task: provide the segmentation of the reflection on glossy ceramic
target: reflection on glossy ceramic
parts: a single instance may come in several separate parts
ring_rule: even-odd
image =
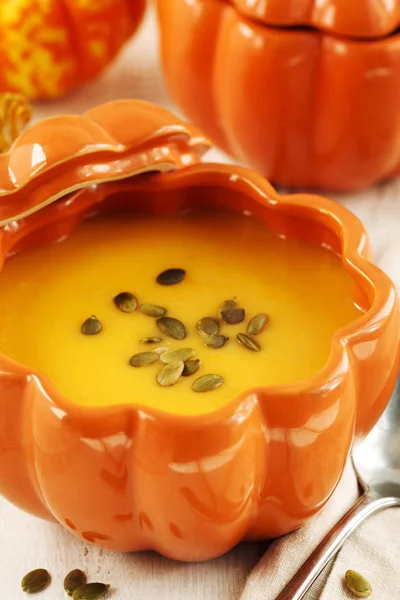
[[[220,146],[240,161],[250,165],[273,181],[283,185],[344,190],[361,188],[400,172],[400,53],[399,34],[394,31],[400,23],[400,3],[375,0],[328,0],[323,2],[288,0],[263,1],[237,0],[233,2],[198,0],[158,0],[162,58],[166,78],[171,94],[185,114]],[[307,27],[291,28],[304,23]]]
[[[130,147],[127,164],[143,157],[139,170],[153,167],[153,143],[155,168],[160,147],[169,149],[175,160],[170,166],[176,171],[130,177],[135,169],[125,169],[127,179],[94,185],[81,177],[86,168],[108,163],[116,154],[101,151],[109,127],[103,125],[91,139],[90,152],[65,154],[63,165],[51,165],[26,178],[18,188],[22,208],[26,210],[30,189],[37,191],[37,205],[30,204],[31,215],[11,222],[0,232],[1,257],[39,243],[48,243],[71,233],[86,214],[132,208],[171,215],[190,207],[211,205],[251,211],[274,230],[292,237],[330,245],[339,253],[354,282],[355,296],[366,315],[335,333],[328,365],[312,379],[297,384],[249,390],[224,407],[206,415],[180,416],[134,405],[90,408],[73,404],[60,395],[46,376],[0,355],[0,491],[7,499],[33,514],[58,521],[78,537],[106,548],[125,551],[151,549],[179,560],[202,560],[220,555],[242,539],[259,539],[283,534],[301,525],[325,504],[340,478],[355,433],[359,440],[372,428],[388,401],[398,373],[400,320],[397,294],[389,279],[370,260],[369,244],[361,223],[343,207],[311,195],[279,196],[263,178],[244,168],[206,164],[179,168],[188,155],[194,161],[197,134],[188,128],[177,137],[174,116],[163,113],[167,120],[163,139],[146,129],[147,142],[139,138]],[[129,102],[131,131],[139,131],[142,105]],[[93,112],[109,116],[118,115],[122,105],[112,103]],[[80,190],[54,202],[62,192],[59,178],[69,191],[72,182],[79,183]],[[109,137],[127,136],[126,120],[122,120]],[[14,195],[3,197],[4,214],[11,215]],[[38,210],[47,189],[52,191],[51,203]],[[58,137],[49,135],[45,155],[53,157],[52,140]],[[153,128],[159,132],[159,113],[153,108]],[[66,120],[64,116],[53,121],[55,128]],[[153,202],[161,193],[165,201],[161,204]],[[40,123],[35,133],[38,140],[42,134]],[[83,118],[82,129],[92,127]],[[43,126],[51,133],[51,120]],[[13,149],[7,159],[13,161]]]
[[[232,4],[243,14],[267,24],[281,27],[298,26],[302,25],[312,27],[338,35],[364,39],[382,37],[394,32],[400,24],[400,6],[398,2],[390,0],[289,0],[232,0]]]

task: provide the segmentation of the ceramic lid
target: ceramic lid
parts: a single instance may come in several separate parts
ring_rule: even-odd
[[[375,38],[385,36],[394,32],[400,26],[400,2],[396,0],[231,0],[240,12],[263,23],[281,27],[304,26],[311,27],[338,35],[359,38]]]
[[[103,182],[119,180],[150,171],[170,171],[198,162],[211,145],[196,128],[182,121],[167,110],[146,102],[137,100],[119,100],[98,106],[81,115],[64,115],[48,118],[31,125],[17,137],[8,152],[0,155],[0,226],[20,219],[77,190]]]

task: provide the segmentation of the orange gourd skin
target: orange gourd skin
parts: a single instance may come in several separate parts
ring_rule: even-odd
[[[162,60],[166,80],[173,98],[189,119],[204,130],[218,145],[241,162],[248,164],[274,182],[285,186],[343,191],[355,190],[400,173],[400,36],[395,31],[400,22],[400,3],[382,3],[375,0],[331,0],[321,3],[311,0],[276,0],[267,2],[243,0],[158,0]],[[304,24],[305,28],[286,28]]]
[[[81,84],[95,77],[106,67],[137,28],[143,16],[146,0],[45,0],[8,0],[0,5],[0,66],[0,92],[7,91],[20,92],[30,98],[51,98],[65,94]]]
[[[328,364],[315,378],[288,386],[264,387],[246,391],[222,408],[208,414],[193,416],[174,415],[136,405],[87,407],[71,403],[57,391],[47,377],[0,354],[0,492],[12,502],[34,515],[57,521],[81,539],[117,551],[155,550],[174,559],[187,561],[208,559],[222,554],[242,539],[255,540],[282,535],[300,526],[325,505],[334,490],[343,471],[353,441],[362,440],[381,415],[393,389],[399,370],[400,314],[396,290],[385,274],[371,262],[370,246],[361,222],[343,207],[321,197],[309,195],[280,195],[260,176],[247,169],[227,165],[197,164],[208,143],[198,132],[164,110],[138,101],[121,101],[94,108],[82,116],[62,116],[37,123],[20,135],[7,155],[0,156],[0,219],[10,219],[16,210],[28,216],[0,230],[0,258],[2,262],[10,252],[57,240],[72,233],[87,213],[133,208],[157,215],[170,215],[205,203],[254,212],[273,230],[309,241],[330,244],[341,256],[355,282],[358,302],[365,307],[366,314],[334,335]],[[28,215],[31,209],[73,187],[79,190]],[[146,166],[166,172],[132,177],[135,172]],[[95,176],[103,185],[92,186]],[[162,193],[164,202],[154,202]],[[41,165],[34,157],[43,156]]]

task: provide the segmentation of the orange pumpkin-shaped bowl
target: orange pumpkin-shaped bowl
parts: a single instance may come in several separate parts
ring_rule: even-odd
[[[334,335],[327,364],[315,377],[297,384],[245,390],[224,407],[200,416],[180,416],[136,404],[94,408],[74,404],[60,394],[47,376],[0,354],[0,492],[9,500],[34,515],[57,521],[78,537],[113,550],[128,551],[151,549],[178,560],[203,560],[220,555],[241,540],[257,540],[281,535],[297,528],[324,506],[338,483],[353,441],[364,437],[379,418],[391,394],[398,373],[400,318],[396,290],[385,274],[372,263],[368,239],[360,222],[346,209],[326,199],[309,195],[280,196],[262,177],[244,168],[197,163],[208,142],[194,129],[162,109],[137,101],[118,101],[95,108],[82,116],[59,116],[35,124],[20,135],[8,153],[0,156],[1,210],[0,250],[2,263],[9,254],[70,235],[86,215],[137,207],[151,214],[174,214],[191,205],[227,206],[236,211],[250,210],[272,229],[287,236],[332,247],[353,279],[357,301],[366,313]]]
[[[277,0],[265,2],[261,0],[158,0],[162,58],[166,80],[173,98],[186,115],[221,147],[240,161],[250,165],[272,181],[287,186],[345,191],[364,187],[400,172],[400,50],[398,28],[400,21],[400,10],[398,2],[384,3],[374,0],[331,0],[320,2],[313,0]]]
[[[8,0],[0,5],[1,58],[0,85],[0,92],[7,91],[20,92],[31,98],[48,98],[60,96],[96,76],[106,67],[137,28],[143,16],[146,0],[103,0],[96,2],[89,0],[50,0],[44,3],[37,0]]]

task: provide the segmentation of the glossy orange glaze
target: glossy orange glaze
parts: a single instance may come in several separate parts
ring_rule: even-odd
[[[106,104],[82,119],[82,131],[95,121],[102,124],[87,153],[79,153],[73,132],[64,138],[65,161],[62,168],[66,191],[78,183],[82,189],[17,221],[11,219],[0,233],[0,250],[3,261],[9,253],[69,236],[87,214],[132,210],[157,215],[173,215],[187,209],[206,205],[228,207],[237,211],[249,210],[270,229],[290,237],[330,246],[339,254],[354,283],[354,298],[365,311],[364,316],[334,334],[327,366],[313,378],[296,384],[248,390],[225,406],[206,415],[175,415],[138,405],[86,407],[71,403],[56,390],[44,373],[37,373],[0,354],[0,493],[22,508],[41,517],[57,520],[78,537],[110,549],[127,551],[151,548],[178,560],[202,560],[220,555],[242,539],[259,539],[280,535],[298,527],[325,505],[340,477],[354,438],[362,439],[380,416],[389,398],[398,373],[400,318],[396,291],[387,276],[371,262],[370,247],[362,224],[347,210],[326,199],[309,195],[280,196],[262,177],[244,168],[207,164],[180,168],[179,156],[195,158],[200,149],[196,132],[188,127],[180,141],[181,154],[173,142],[177,134],[172,115],[148,106],[146,152],[134,152],[133,134],[128,144],[124,114],[129,111],[133,131],[143,118],[143,104],[132,102]],[[169,166],[176,171],[106,182],[104,154],[100,151],[106,132],[113,139],[126,136],[119,177],[132,175],[132,164],[150,167],[158,154],[176,158]],[[26,204],[30,189],[48,190],[54,200],[60,192],[56,165],[50,161],[47,167],[27,177],[18,188],[20,206]],[[103,184],[94,187],[84,183],[85,167],[90,164],[93,171],[102,164]],[[35,125],[38,145],[66,117]],[[27,143],[20,168],[26,172],[33,158]],[[3,195],[2,205],[10,212],[15,195]],[[150,112],[154,124],[153,153],[149,151]],[[23,145],[17,142],[7,156],[10,162]]]
[[[400,172],[400,40],[398,32],[381,38],[399,26],[400,5],[392,2],[393,10],[376,0],[332,0],[318,4],[315,0],[263,2],[208,0],[158,0],[162,58],[166,80],[173,98],[188,117],[208,134],[221,147],[240,161],[253,167],[269,179],[281,185],[346,191],[364,187]],[[305,23],[305,28],[281,28]]]
[[[378,0],[260,0],[230,0],[232,4],[236,6],[238,11],[261,22],[281,27],[298,26],[305,26],[312,27],[338,35],[363,39],[383,37],[393,32],[400,24],[400,6],[398,2],[387,2]]]
[[[137,28],[144,13],[145,0],[58,0],[9,0],[0,4],[1,56],[0,91],[19,91],[31,98],[42,98],[59,96],[97,75],[112,59]]]

